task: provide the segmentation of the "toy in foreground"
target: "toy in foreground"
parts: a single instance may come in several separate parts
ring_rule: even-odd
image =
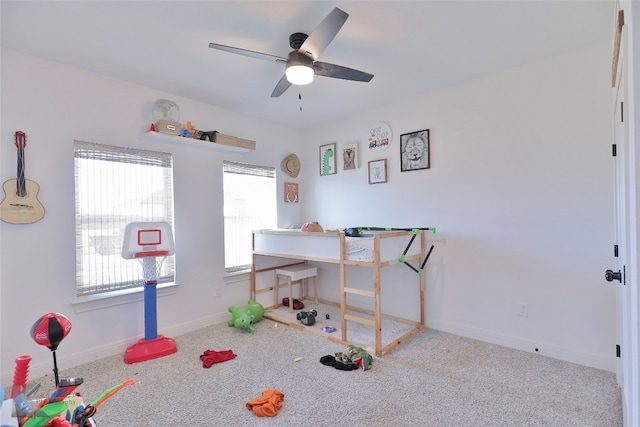
[[[231,321],[230,319],[227,325],[246,330],[249,332],[254,332],[253,324],[263,319],[265,311],[262,305],[252,299],[248,299],[248,305],[240,307],[231,306],[227,309],[232,315]]]
[[[92,424],[89,424],[91,419],[95,414],[98,407],[105,401],[117,393],[125,387],[135,384],[134,379],[129,379],[129,380],[108,389],[92,402],[84,408],[73,415],[74,421],[73,427],[86,427]]]
[[[53,312],[41,316],[33,325],[30,331],[31,336],[36,343],[47,347],[51,350],[53,357],[53,369],[56,388],[59,384],[59,380],[56,356],[56,351],[60,343],[68,334],[72,327],[70,320],[64,314]]]

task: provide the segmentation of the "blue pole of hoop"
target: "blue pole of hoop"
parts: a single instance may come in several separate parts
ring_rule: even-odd
[[[157,338],[157,281],[153,280],[145,283],[144,295],[145,315],[145,340],[152,340]]]
[[[151,256],[143,258],[143,271],[145,283],[144,290],[144,306],[145,328],[145,340],[152,340],[157,338],[157,284],[156,261],[156,257]]]

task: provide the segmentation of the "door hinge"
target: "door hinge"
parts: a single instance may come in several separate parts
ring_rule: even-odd
[[[620,116],[621,118],[621,122],[624,122],[624,103],[625,102],[621,101],[620,106],[621,112]]]
[[[621,357],[621,349],[620,345],[616,345],[616,357],[619,358]]]
[[[617,148],[616,144],[613,144],[612,147],[612,156],[615,157],[617,156]]]
[[[618,246],[616,243],[614,246],[614,257],[618,257]]]

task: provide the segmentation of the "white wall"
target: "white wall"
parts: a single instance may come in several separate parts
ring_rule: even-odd
[[[227,320],[227,306],[247,303],[250,282],[225,283],[223,279],[222,159],[276,166],[279,183],[283,177],[279,166],[281,159],[298,147],[300,135],[298,131],[235,114],[218,108],[8,50],[2,50],[1,123],[0,144],[2,180],[16,178],[16,149],[12,141],[15,130],[26,131],[26,176],[42,186],[38,197],[47,212],[40,222],[29,225],[0,224],[1,293],[0,334],[1,371],[4,385],[10,381],[16,357],[23,354],[32,355],[31,371],[34,375],[50,373],[52,368],[51,351],[34,343],[28,334],[33,322],[43,314],[54,311],[63,313],[71,319],[74,329],[57,350],[60,369],[98,357],[124,351],[127,346],[144,336],[144,312],[141,294],[136,302],[122,303],[109,308],[79,312],[71,304],[75,299],[75,241],[73,139],[169,152],[173,154],[174,168],[176,260],[178,290],[176,294],[158,298],[158,333],[172,336],[218,321]],[[191,120],[198,127],[256,140],[256,152],[240,154],[146,139],[142,136],[152,122],[151,105],[158,98],[173,98],[181,108],[181,121]],[[284,224],[299,223],[301,205],[279,203],[280,220]],[[283,201],[283,189],[278,185],[278,200]],[[214,298],[216,288],[220,290],[221,297]],[[300,152],[301,162],[306,160]]]
[[[348,226],[437,227],[438,233],[429,239],[436,247],[427,267],[427,326],[514,347],[592,366],[614,370],[615,320],[614,288],[603,281],[603,273],[611,264],[613,215],[609,71],[610,47],[603,43],[455,87],[363,113],[303,133],[228,112],[215,107],[3,49],[2,55],[0,167],[3,180],[15,176],[14,131],[27,132],[27,177],[41,183],[40,200],[47,210],[45,218],[36,224],[21,226],[0,223],[0,371],[5,385],[11,380],[15,356],[31,354],[33,376],[51,372],[51,352],[33,343],[28,332],[33,322],[45,312],[58,311],[70,316],[74,329],[56,352],[61,369],[121,351],[144,334],[142,300],[77,314],[71,304],[75,299],[73,139],[154,149],[174,154],[178,292],[158,299],[158,331],[170,336],[227,319],[227,306],[244,303],[250,290],[247,280],[225,285],[222,276],[221,162],[223,158],[277,166],[289,152],[296,152],[302,161],[300,205],[279,205],[280,227],[316,219],[326,227],[344,228]],[[150,123],[150,105],[156,98],[172,98],[181,106],[182,120],[191,120],[198,126],[257,140],[257,152],[242,155],[148,141],[140,136]],[[399,172],[398,134],[426,128],[431,129],[431,170]],[[318,146],[330,142],[345,143],[360,140],[360,169],[318,177]],[[394,132],[393,147],[373,157],[363,145],[370,124],[385,120]],[[368,185],[366,161],[383,157],[389,160],[389,183]],[[338,299],[338,273],[334,266],[321,265],[320,296]],[[403,265],[383,273],[383,282],[410,291],[416,275]],[[401,313],[415,297],[386,288],[384,309]],[[520,303],[529,303],[529,317],[517,317]],[[221,289],[222,297],[214,298],[215,288]],[[368,272],[349,273],[367,278]],[[287,179],[278,168],[278,180]]]
[[[607,43],[588,47],[392,105],[369,111],[309,130],[306,157],[317,156],[318,145],[335,142],[340,146],[359,139],[361,167],[355,171],[338,171],[337,175],[319,176],[317,170],[306,170],[303,175],[315,191],[305,197],[305,216],[333,229],[356,226],[405,227],[437,227],[438,233],[428,239],[436,246],[427,266],[427,326],[454,333],[530,351],[613,371],[615,367],[615,287],[603,280],[604,271],[613,265],[613,176],[610,72],[611,48]],[[400,172],[399,134],[429,128],[431,135],[431,169],[418,171]],[[366,144],[368,128],[377,121],[387,122],[394,134],[392,146],[383,153],[371,153]],[[320,283],[323,298],[338,299],[337,267],[321,266]],[[387,157],[389,166],[388,183],[368,185],[367,161]],[[397,292],[389,292],[398,304],[390,310],[416,312],[415,291],[403,299]],[[398,267],[406,277],[387,280],[394,289],[417,283],[408,267]],[[520,304],[529,304],[529,317],[518,316]]]

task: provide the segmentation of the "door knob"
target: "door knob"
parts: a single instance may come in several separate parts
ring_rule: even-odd
[[[614,280],[616,280],[622,283],[622,275],[620,271],[615,272],[611,270],[606,270],[605,275],[605,279],[610,282]]]

